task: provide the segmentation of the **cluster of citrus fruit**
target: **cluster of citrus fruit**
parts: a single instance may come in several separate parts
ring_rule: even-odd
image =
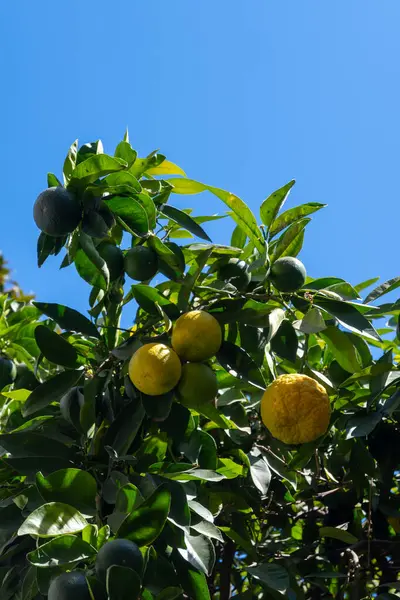
[[[159,342],[148,343],[139,348],[133,355],[129,364],[129,376],[136,388],[146,395],[153,396],[160,396],[175,389],[178,399],[184,403],[189,402],[193,405],[205,404],[214,400],[217,394],[218,389],[216,376],[213,370],[205,362],[214,356],[219,350],[222,340],[222,333],[218,321],[210,314],[201,310],[193,310],[182,315],[178,318],[172,330],[171,347]]]
[[[133,569],[141,580],[144,565],[142,553],[137,545],[132,541],[125,539],[116,539],[106,543],[100,550],[97,555],[95,565],[95,570],[97,579],[90,579],[91,592],[84,571],[72,571],[64,573],[53,579],[49,588],[48,596],[48,600],[91,600],[93,597],[92,592],[98,597],[105,597],[105,591],[107,580],[107,572],[110,567],[118,566]]]

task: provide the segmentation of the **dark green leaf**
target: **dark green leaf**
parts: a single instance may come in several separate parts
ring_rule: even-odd
[[[367,338],[380,341],[380,338],[376,331],[372,325],[363,314],[360,313],[354,305],[337,300],[332,300],[319,297],[315,299],[315,304],[322,308],[337,318],[341,325],[350,330],[356,333],[359,333]]]
[[[62,502],[73,506],[86,515],[94,515],[96,507],[95,501],[97,492],[97,485],[95,480],[91,474],[85,471],[73,468],[56,471],[45,478],[39,471],[36,476],[36,485],[41,495],[46,502]]]
[[[364,281],[354,286],[354,289],[359,293],[365,289],[369,287],[375,283],[379,280],[379,277],[375,277]]]
[[[291,180],[289,183],[272,193],[267,199],[262,202],[260,209],[260,214],[261,220],[268,229],[274,221],[280,209],[283,205],[287,198],[291,189],[295,183],[295,180]]]
[[[33,511],[27,518],[18,530],[18,535],[31,535],[46,538],[66,534],[79,532],[87,526],[87,523],[83,516],[73,507],[63,503],[52,502],[52,503],[45,504]]]
[[[59,402],[64,394],[78,383],[79,379],[83,376],[83,371],[65,371],[48,380],[35,388],[22,408],[23,417],[26,417],[40,410],[53,402]]]
[[[174,551],[173,556],[173,561],[176,568],[182,586],[187,594],[194,600],[210,600],[210,594],[206,576],[201,572],[189,566],[187,562],[181,558],[177,551]]]
[[[108,429],[104,439],[104,445],[110,446],[116,451],[118,455],[126,455],[139,430],[145,415],[144,408],[140,402],[131,401],[119,414]]]
[[[148,239],[148,244],[158,255],[160,260],[167,264],[173,272],[175,277],[179,279],[183,274],[185,266],[182,262],[181,257],[176,254],[169,246],[161,241],[157,236],[151,235]]]
[[[42,325],[38,325],[35,330],[35,339],[38,346],[44,357],[51,362],[66,367],[72,368],[76,366],[77,359],[78,357],[76,349],[60,335],[52,331],[47,327]]]
[[[293,223],[298,221],[304,217],[317,211],[327,206],[326,204],[322,204],[314,202],[295,207],[290,209],[286,211],[276,218],[271,226],[269,232],[271,238],[287,227]]]
[[[129,142],[125,141],[121,141],[117,146],[115,150],[114,156],[123,160],[128,164],[128,168],[132,166],[135,161],[137,157],[137,153],[132,147]]]
[[[27,554],[27,560],[33,565],[39,568],[73,564],[77,562],[84,561],[91,558],[96,554],[96,550],[91,545],[74,535],[62,535],[40,546],[35,550]]]
[[[184,212],[170,205],[164,205],[162,208],[162,213],[172,220],[192,233],[199,238],[204,239],[211,242],[211,240],[207,234],[200,225],[197,224],[191,216]]]
[[[62,187],[62,184],[56,176],[52,173],[48,173],[47,176],[47,181],[48,187]]]
[[[337,527],[331,527],[321,527],[319,530],[320,537],[327,537],[331,538],[336,539],[345,543],[352,545],[358,542],[358,539],[348,531],[341,529]]]
[[[257,565],[256,567],[248,568],[249,573],[254,577],[271,588],[280,592],[285,592],[290,585],[289,574],[283,566],[275,563],[265,563]]]
[[[235,377],[242,379],[261,389],[264,387],[264,381],[262,375],[255,362],[247,352],[241,348],[229,342],[223,342],[217,354],[217,360],[226,371]]]
[[[250,452],[248,456],[250,463],[250,474],[253,482],[257,489],[264,495],[266,495],[271,481],[271,472],[267,463],[262,456],[254,452]]]
[[[277,332],[271,341],[271,348],[273,352],[282,358],[286,359],[293,363],[296,361],[298,342],[298,338],[295,330],[292,324],[289,320],[285,319],[282,322]]]
[[[369,435],[375,428],[377,424],[381,421],[382,417],[382,413],[378,412],[372,413],[361,413],[349,419],[346,424],[347,438],[348,439],[356,437],[363,437]]]
[[[390,417],[396,411],[397,411],[400,405],[400,389],[397,389],[395,393],[386,400],[385,401],[380,410],[381,410],[382,414]]]
[[[139,235],[148,233],[149,229],[149,221],[147,213],[145,209],[139,201],[132,197],[120,196],[111,196],[104,199],[105,203],[115,216],[120,218],[122,220],[121,225],[126,224],[134,233]]]
[[[51,303],[33,302],[34,305],[43,313],[54,320],[63,330],[74,331],[85,335],[99,338],[100,336],[95,325],[86,317],[77,311],[61,304]]]
[[[78,250],[75,256],[75,265],[80,276],[92,285],[103,289],[107,289],[109,284],[110,278],[109,270],[106,262],[100,255],[95,246],[91,237],[82,231],[80,232],[79,241],[82,250]],[[94,265],[95,270],[92,269]]]
[[[171,492],[163,486],[159,486],[151,496],[137,509],[131,512],[122,524],[118,531],[118,537],[126,538],[132,540],[140,546],[149,545],[159,536],[163,529],[170,510],[171,500]]]
[[[273,250],[273,255],[272,259],[274,261],[281,257],[288,256],[288,255],[293,256],[292,245],[296,246],[296,241],[301,235],[305,226],[309,223],[311,219],[304,218],[289,226],[287,230],[280,236]]]
[[[393,357],[393,351],[389,350],[382,355],[371,368],[371,377],[369,385],[370,389],[372,395],[376,395],[384,389],[390,373],[392,369]]]
[[[368,295],[365,300],[365,305],[372,302],[386,294],[400,287],[400,276],[391,279],[381,284],[371,291]]]
[[[13,458],[38,457],[57,457],[69,459],[73,456],[73,451],[61,442],[55,439],[50,438],[38,433],[30,431],[23,431],[19,433],[0,434],[0,446],[12,455]],[[40,468],[39,463],[37,468]]]

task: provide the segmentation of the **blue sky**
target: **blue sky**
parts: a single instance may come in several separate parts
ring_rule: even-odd
[[[294,177],[297,181],[288,206],[311,201],[328,203],[328,208],[316,214],[307,231],[302,258],[311,277],[336,275],[355,283],[380,274],[383,280],[399,274],[398,244],[399,214],[396,179],[399,159],[400,51],[400,3],[396,0],[311,1],[225,0],[154,2],[96,0],[34,3],[23,0],[0,3],[0,38],[2,42],[2,72],[0,161],[2,185],[2,226],[0,246],[25,291],[33,290],[41,301],[59,301],[84,311],[89,289],[72,268],[58,272],[59,259],[51,259],[38,271],[36,264],[37,230],[32,218],[32,205],[37,195],[46,185],[46,172],[52,171],[59,175],[67,148],[76,137],[83,143],[100,137],[110,154],[128,125],[132,142],[142,155],[158,147],[187,172],[188,176],[231,191],[242,197],[258,216],[258,206],[268,194]],[[210,196],[188,196],[196,214],[224,211],[224,205]],[[219,242],[228,242],[232,226],[220,221],[208,226],[208,232]]]

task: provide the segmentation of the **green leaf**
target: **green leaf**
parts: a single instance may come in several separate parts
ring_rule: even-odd
[[[68,565],[87,560],[91,558],[96,554],[96,550],[91,545],[74,535],[62,535],[40,546],[35,550],[27,554],[27,560],[33,565],[39,568],[60,566],[61,565]]]
[[[132,293],[136,301],[141,308],[150,314],[157,316],[159,316],[159,311],[156,306],[159,305],[169,318],[174,319],[178,317],[180,313],[178,307],[169,300],[154,288],[148,285],[142,284],[136,284],[131,286]]]
[[[142,403],[138,402],[132,401],[123,408],[108,429],[104,439],[104,446],[111,446],[117,453],[119,455],[123,456],[127,453],[139,430],[145,415],[145,412]]]
[[[128,141],[122,140],[117,146],[114,153],[115,157],[123,160],[128,164],[128,168],[132,166],[135,161],[137,157],[137,153],[132,147]]]
[[[254,577],[269,587],[280,592],[285,592],[290,585],[289,574],[283,566],[275,563],[263,563],[253,567],[248,568],[248,572]]]
[[[151,235],[148,239],[147,243],[158,255],[160,260],[167,264],[173,271],[174,275],[177,279],[181,278],[184,272],[185,265],[182,261],[181,257],[176,253],[167,245],[160,240],[157,236]]]
[[[120,196],[116,195],[104,199],[105,203],[115,216],[120,218],[122,226],[127,225],[135,234],[139,235],[148,233],[149,229],[149,219],[145,207],[136,199],[132,197]]]
[[[0,434],[0,446],[12,455],[13,458],[38,457],[57,457],[69,459],[73,456],[73,451],[57,439],[53,439],[41,434],[31,431],[23,431],[19,433],[8,433]]]
[[[68,153],[64,162],[63,170],[64,182],[67,183],[70,181],[73,172],[75,168],[76,164],[78,145],[78,140],[75,140],[69,149]]]
[[[295,330],[290,320],[284,319],[281,324],[277,332],[271,341],[271,348],[273,352],[282,358],[286,359],[294,364],[296,360],[298,345],[298,338]]]
[[[260,491],[262,495],[266,495],[271,481],[271,472],[267,463],[262,456],[252,451],[247,455],[249,459],[250,463],[250,475],[253,482],[256,488]]]
[[[302,332],[306,334],[317,333],[324,330],[327,327],[321,312],[318,308],[314,307],[309,309],[307,313],[299,323],[298,329]]]
[[[271,194],[266,200],[264,200],[260,208],[260,214],[261,220],[266,227],[270,228],[276,217],[280,209],[283,205],[287,198],[291,189],[295,185],[295,180],[291,180],[291,181]]]
[[[350,338],[344,332],[333,326],[329,326],[323,331],[318,334],[326,343],[329,349],[341,367],[350,373],[355,373],[360,372],[361,367],[356,350]]]
[[[81,230],[79,237],[79,241],[81,248],[75,255],[75,265],[78,272],[82,278],[93,286],[105,290],[108,288],[110,277],[109,270],[106,261],[101,257],[96,248],[91,237],[82,231]]]
[[[31,535],[45,538],[82,531],[87,526],[87,522],[81,514],[81,513],[71,506],[63,503],[52,502],[43,505],[32,512],[23,523],[18,531],[18,536],[27,535]]]
[[[283,213],[277,218],[275,220],[270,228],[269,232],[271,238],[290,225],[306,216],[315,212],[327,206],[326,204],[322,204],[314,202],[310,203],[304,204],[288,210]]]
[[[46,381],[37,387],[35,388],[22,408],[23,417],[26,417],[44,408],[53,402],[59,402],[65,393],[77,384],[80,379],[83,375],[83,371],[73,370],[75,371],[65,371]]]
[[[388,398],[381,407],[380,409],[383,415],[391,417],[390,416],[396,411],[397,411],[400,405],[400,388],[396,390],[393,395]]]
[[[107,572],[107,582],[106,584],[108,596],[108,600],[135,600],[140,597],[141,583],[139,576],[134,570],[124,566],[112,565]]]
[[[177,571],[181,584],[188,596],[194,600],[210,600],[210,593],[205,574],[195,569],[190,567],[188,563],[182,559],[176,550],[173,552],[173,561]]]
[[[182,178],[173,178],[166,180],[174,186],[173,192],[180,194],[196,194],[205,191],[209,191],[222,200],[232,211],[232,217],[254,243],[257,249],[262,253],[265,248],[265,243],[254,215],[247,205],[239,198],[233,194],[224,190],[206,185],[193,180]]]
[[[191,525],[191,529],[195,530],[196,532],[201,534],[209,538],[216,539],[222,543],[225,541],[220,530],[214,524],[206,520],[202,520],[197,523]]]
[[[272,338],[276,335],[283,321],[285,316],[285,312],[280,308],[276,308],[271,311],[268,316],[268,333],[266,339],[266,343],[270,342]]]
[[[231,237],[231,246],[243,249],[245,246],[247,240],[247,236],[246,234],[239,225],[236,225]]]
[[[72,468],[57,471],[45,477],[39,471],[36,476],[36,484],[39,492],[46,502],[62,502],[73,506],[85,515],[90,516],[95,515],[97,487],[96,481],[90,473],[79,469]]]
[[[218,463],[218,467],[216,472],[222,475],[227,479],[234,479],[240,476],[243,476],[244,466],[236,463],[232,460],[228,458],[221,458]]]
[[[163,530],[167,518],[170,510],[171,500],[171,493],[165,486],[161,485],[154,492],[146,501],[135,510],[130,513],[121,525],[117,533],[117,537],[126,538],[132,540],[140,546],[148,545],[154,542]]]
[[[311,219],[304,218],[289,226],[285,232],[281,235],[273,249],[273,253],[272,260],[274,261],[281,257],[288,256],[293,256],[294,254],[292,250],[293,246],[296,247],[297,241],[302,234],[305,227],[310,221]]]
[[[332,300],[319,297],[315,299],[315,304],[337,318],[340,324],[351,331],[358,333],[370,339],[380,341],[380,337],[372,325],[364,315],[360,313],[354,305],[337,300]]]
[[[386,294],[400,287],[400,276],[391,279],[381,284],[371,291],[368,295],[365,300],[365,304],[368,304],[372,302]]]
[[[37,259],[39,269],[44,263],[49,255],[56,255],[60,252],[64,245],[66,241],[67,237],[53,237],[41,232],[38,239],[37,244]]]
[[[347,438],[345,439],[349,439],[357,437],[363,437],[368,435],[374,430],[376,426],[381,420],[383,416],[381,412],[377,412],[365,413],[366,412],[355,415],[348,420],[346,424]]]
[[[126,168],[127,164],[125,161],[119,158],[115,158],[105,154],[94,154],[75,167],[69,182],[68,187],[83,187],[110,173],[116,172]]]
[[[147,174],[152,176],[167,175],[181,175],[186,178],[186,175],[182,168],[175,164],[165,159],[160,163],[160,165],[156,167],[152,167],[147,170]]]
[[[215,552],[213,544],[210,539],[200,534],[198,535],[192,535],[185,533],[185,539],[186,549],[178,548],[179,552],[184,559],[197,569],[206,575],[210,575],[214,566],[215,560]]]
[[[372,278],[364,281],[354,286],[354,289],[359,293],[365,289],[369,287],[375,283],[379,280],[379,277],[375,277],[377,278]]]
[[[192,233],[196,236],[200,238],[211,242],[211,240],[205,231],[196,222],[191,216],[184,212],[170,205],[165,204],[160,211],[169,218]]]
[[[79,333],[88,336],[100,338],[100,336],[95,325],[86,317],[77,311],[61,304],[52,303],[32,302],[41,312],[54,320],[62,329]]]
[[[48,173],[47,176],[47,181],[48,187],[62,187],[62,183],[60,181],[56,176],[56,175],[52,173]]]
[[[52,331],[47,327],[42,325],[38,325],[35,330],[35,340],[41,352],[46,359],[58,365],[71,368],[76,366],[78,355],[76,349],[60,335]]]
[[[223,342],[217,354],[217,360],[226,371],[238,379],[242,379],[250,383],[254,386],[260,389],[264,389],[264,381],[261,373],[255,362],[247,352],[238,346],[229,342]]]
[[[320,537],[327,537],[331,538],[336,539],[350,545],[357,543],[358,539],[348,531],[336,527],[332,527],[326,526],[328,527],[320,527],[319,532]]]

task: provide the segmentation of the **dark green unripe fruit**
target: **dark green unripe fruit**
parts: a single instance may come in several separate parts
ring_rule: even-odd
[[[276,289],[282,292],[294,292],[300,289],[304,285],[306,278],[306,269],[301,261],[294,257],[284,257],[277,260],[272,264],[269,276],[270,281],[272,282]]]
[[[141,578],[143,569],[143,557],[137,545],[132,541],[124,539],[116,539],[105,544],[98,553],[95,566],[97,576],[99,580],[104,582],[106,579],[107,569],[113,565],[123,566],[133,569]]]
[[[9,359],[5,357],[0,357],[0,389],[1,391],[4,387],[13,383],[17,375],[17,370],[14,362]]]
[[[52,581],[49,588],[48,600],[91,600],[91,596],[86,578],[83,572],[76,571],[73,571],[61,574]]]
[[[52,187],[45,190],[38,196],[34,205],[33,213],[35,222],[40,230],[48,235],[56,237],[60,237],[68,234],[75,230],[81,219],[81,208],[79,203],[71,193],[67,189],[60,187]]]
[[[251,281],[251,275],[248,269],[248,266],[246,262],[237,258],[231,258],[229,261],[221,264],[218,269],[218,278],[228,282],[235,286],[239,290],[245,290]]]
[[[71,423],[78,431],[81,429],[80,424],[80,411],[84,403],[83,387],[75,387],[70,390],[61,398],[60,403],[60,411],[64,419]]]
[[[119,247],[112,244],[108,242],[102,242],[97,246],[97,250],[100,255],[105,261],[108,267],[110,275],[110,281],[113,281],[117,279],[123,274],[124,268],[124,258],[122,252]]]
[[[128,276],[135,280],[144,281],[152,278],[156,273],[158,269],[158,259],[157,254],[150,249],[144,246],[136,246],[127,251],[124,261],[124,268]]]

